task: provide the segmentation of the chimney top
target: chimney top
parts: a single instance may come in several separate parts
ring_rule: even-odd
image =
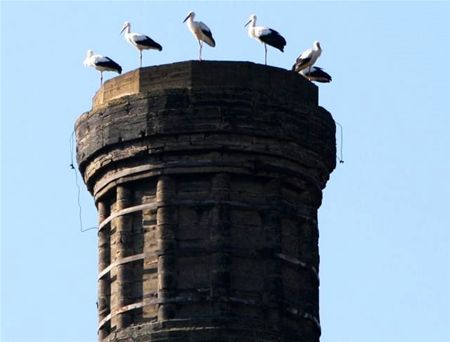
[[[280,92],[286,95],[286,91],[291,92],[293,96],[298,98],[301,102],[316,105],[318,101],[318,87],[300,75],[290,70],[249,62],[227,61],[184,61],[175,63],[141,68],[133,70],[109,80],[99,89],[93,99],[92,106],[94,110],[107,104],[111,101],[125,96],[168,89],[188,89],[205,87],[211,89],[218,88],[242,88],[259,90],[263,88],[275,95]]]

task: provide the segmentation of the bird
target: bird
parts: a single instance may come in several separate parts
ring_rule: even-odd
[[[195,12],[190,11],[187,16],[183,21],[183,23],[187,21],[187,25],[192,34],[198,40],[200,49],[199,50],[199,60],[202,61],[202,49],[203,45],[202,42],[204,42],[210,46],[214,48],[216,44],[211,31],[207,25],[200,21],[194,21],[195,16]]]
[[[332,81],[332,77],[321,68],[316,66],[312,66],[314,67],[302,69],[299,73],[300,74],[309,80],[312,81],[323,83],[328,83]]]
[[[88,50],[85,59],[83,63],[85,67],[92,67],[99,71],[100,71],[100,78],[101,86],[103,83],[103,71],[113,71],[121,74],[122,70],[121,66],[110,58],[105,56],[97,55],[99,54],[94,54],[93,50]]]
[[[315,41],[313,44],[313,48],[312,49],[308,49],[301,53],[301,54],[296,60],[295,64],[293,65],[293,69],[297,72],[299,72],[304,69],[309,68],[309,72],[311,72],[311,68],[315,63],[320,56],[322,51],[319,41]]]
[[[267,45],[269,45],[280,50],[280,51],[284,52],[284,48],[286,44],[285,38],[280,35],[276,30],[269,28],[261,26],[256,26],[257,15],[251,14],[249,19],[245,26],[249,25],[248,32],[249,36],[254,38],[264,44],[265,50],[265,63],[267,66]]]
[[[142,67],[142,50],[148,49],[152,49],[162,51],[162,46],[149,37],[143,34],[138,33],[130,32],[131,28],[130,22],[126,21],[123,26],[120,32],[121,34],[125,31],[124,35],[126,40],[138,50],[140,55],[140,67]]]

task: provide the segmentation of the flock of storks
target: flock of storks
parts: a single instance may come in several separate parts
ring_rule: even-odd
[[[318,82],[327,83],[332,80],[331,76],[319,67],[313,66],[321,54],[322,50],[319,41],[314,41],[313,48],[305,50],[298,58],[291,69],[309,80]],[[283,52],[286,41],[276,30],[261,26],[256,26],[256,15],[251,15],[245,26],[248,26],[248,32],[249,36],[254,38],[264,44],[265,52],[265,63],[267,66],[267,45],[271,46]],[[148,49],[162,51],[162,46],[149,37],[143,34],[131,32],[131,24],[125,21],[120,33],[124,33],[125,39],[139,51],[140,67],[142,67],[142,51]],[[187,26],[199,43],[199,60],[202,61],[202,52],[203,42],[212,47],[216,44],[211,31],[207,25],[200,21],[194,21],[195,13],[191,11],[184,20],[183,22],[187,22]],[[88,50],[84,65],[94,68],[100,72],[100,83],[103,84],[103,71],[113,71],[121,74],[122,70],[121,66],[110,58],[96,54],[92,50]]]

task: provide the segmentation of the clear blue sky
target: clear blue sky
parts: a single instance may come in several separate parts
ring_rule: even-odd
[[[204,59],[264,62],[263,46],[248,37],[244,25],[251,13],[258,14],[258,24],[270,26],[284,35],[287,45],[284,53],[270,48],[268,58],[269,65],[290,68],[296,57],[316,40],[320,40],[324,51],[317,64],[333,75],[333,83],[320,86],[320,102],[344,128],[344,163],[336,168],[324,192],[324,202],[319,211],[321,266],[320,306],[323,342],[450,342],[450,257],[449,253],[450,205],[450,4],[443,2],[159,2],[11,2],[1,2],[1,341],[9,342],[95,341],[97,321],[96,300],[97,248],[95,231],[80,233],[74,172],[70,169],[70,138],[76,118],[91,107],[91,98],[98,89],[99,77],[97,71],[81,66],[87,49],[109,56],[121,64],[125,72],[138,67],[138,53],[118,34],[125,19],[131,22],[133,31],[145,33],[163,45],[163,52],[145,52],[143,63],[148,66],[198,58],[198,45],[182,22],[189,10],[195,10],[198,18],[209,25],[217,42],[216,48],[204,47]],[[96,225],[96,212],[92,200],[82,185],[82,214],[85,227]]]

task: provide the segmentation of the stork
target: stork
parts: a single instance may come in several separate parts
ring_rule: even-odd
[[[322,51],[319,41],[315,41],[313,44],[313,48],[305,50],[296,60],[295,65],[294,63],[293,69],[297,72],[299,72],[304,69],[309,68],[309,72],[311,72],[311,68],[315,63],[320,56]]]
[[[300,74],[309,80],[312,81],[323,83],[328,83],[332,81],[332,77],[321,68],[319,67],[313,66],[309,68],[302,69],[299,73]]]
[[[131,28],[130,22],[125,22],[120,32],[121,34],[125,31],[124,35],[126,40],[138,50],[140,55],[140,67],[142,67],[142,50],[151,49],[162,51],[162,46],[149,37],[143,34],[138,33],[130,32]]]
[[[88,50],[85,59],[83,63],[85,67],[92,67],[99,71],[100,71],[100,76],[101,86],[103,82],[103,71],[114,71],[121,75],[122,67],[117,63],[108,57],[103,56],[96,54],[96,56],[92,50]]]
[[[254,38],[264,44],[265,52],[265,63],[267,66],[267,45],[269,45],[280,50],[280,51],[284,52],[284,48],[286,44],[286,40],[275,30],[266,27],[260,26],[255,26],[257,17],[254,14],[249,17],[249,19],[245,26],[249,25],[248,32],[249,36]]]
[[[194,21],[195,16],[195,12],[191,11],[183,21],[183,23],[187,21],[187,25],[194,37],[198,40],[200,49],[199,50],[199,60],[202,61],[202,49],[203,45],[202,42],[204,42],[210,46],[214,48],[216,44],[211,31],[207,25],[200,21]]]

